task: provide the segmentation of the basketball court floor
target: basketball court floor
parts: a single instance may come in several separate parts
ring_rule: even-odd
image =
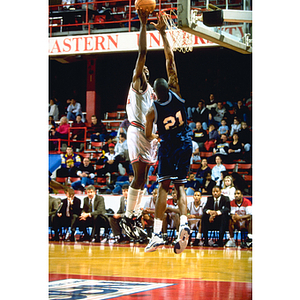
[[[167,246],[151,253],[144,253],[145,245],[133,244],[86,243],[72,242],[49,242],[49,299],[118,299],[122,300],[129,299],[200,299],[204,300],[219,299],[239,299],[243,300],[252,299],[252,250],[235,248],[189,247],[180,255],[174,254],[172,246]]]

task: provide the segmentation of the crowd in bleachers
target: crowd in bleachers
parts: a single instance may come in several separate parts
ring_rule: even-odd
[[[101,121],[93,114],[88,127],[87,122],[82,122],[82,113],[79,103],[72,99],[64,114],[62,113],[58,127],[54,121],[53,110],[54,102],[51,98],[49,117],[49,147],[50,153],[62,153],[61,166],[56,173],[57,181],[67,184],[71,184],[75,190],[84,191],[85,185],[94,184],[101,193],[121,194],[121,187],[123,181],[128,183],[132,168],[129,158],[126,136],[127,129],[129,125],[125,111],[107,112]],[[227,175],[231,175],[236,183],[245,194],[252,195],[252,165],[251,154],[252,150],[251,111],[251,98],[240,100],[235,103],[216,101],[212,93],[206,103],[202,98],[196,106],[187,108],[189,125],[193,130],[193,154],[191,158],[190,172],[194,174],[194,180],[188,179],[188,185],[193,181],[198,182],[197,189],[206,194],[211,194],[209,181],[223,187],[222,179]],[[156,178],[156,166],[152,166],[149,172],[149,178],[146,187],[146,194],[150,194],[157,185]],[[70,114],[71,108],[75,103],[79,105],[79,109]],[[86,172],[89,167],[88,181],[83,177]],[[195,188],[188,186],[190,195]],[[110,124],[116,123],[115,128]]]
[[[138,17],[133,0],[131,3],[131,7],[129,1],[119,0],[110,1],[88,0],[50,0],[49,13],[50,18],[51,32],[58,31],[73,31],[87,29],[86,26],[81,26],[85,21],[85,16],[77,15],[64,19],[63,23],[64,27],[60,28],[61,23],[61,19],[51,15],[51,11],[58,11],[62,10],[66,11],[73,10],[71,11],[89,8],[88,9],[94,12],[89,14],[90,29],[99,29],[116,28],[129,27],[129,20],[131,20],[131,26],[138,28],[139,26]],[[177,7],[177,0],[160,0],[157,4],[156,8],[150,15],[150,19],[155,20],[156,13],[158,13],[160,9],[169,9]],[[243,1],[239,0],[231,0],[229,3],[229,8],[238,9],[242,9],[243,5]],[[192,1],[192,7],[201,8],[206,8],[206,0],[200,1]],[[217,0],[213,1],[211,0],[210,3],[221,8],[225,8],[225,2],[222,0]],[[148,25],[150,31],[151,29],[150,21]]]
[[[53,178],[65,188],[67,198],[62,200],[59,207],[59,200],[49,195],[49,222],[52,234],[51,240],[58,241],[62,239],[74,241],[76,228],[80,228],[82,235],[78,238],[85,241],[100,242],[100,227],[104,228],[103,242],[110,238],[114,243],[129,242],[128,238],[122,234],[119,224],[120,219],[124,215],[128,189],[133,177],[132,167],[129,160],[126,136],[127,129],[129,125],[125,111],[107,112],[101,121],[94,115],[89,120],[82,121],[82,110],[73,111],[73,115],[67,113],[72,110],[68,106],[75,106],[76,101],[71,100],[64,112],[55,117],[52,113],[58,111],[52,107],[56,102],[52,99],[49,106],[49,147],[50,153],[61,153],[61,164]],[[237,199],[242,203],[249,206],[251,202],[244,200],[243,195],[252,195],[252,161],[251,157],[252,141],[252,130],[251,98],[239,100],[235,103],[216,101],[212,93],[207,101],[201,99],[197,106],[188,108],[188,122],[193,131],[193,153],[186,185],[186,194],[194,198],[193,204],[189,204],[188,216],[189,222],[195,233],[193,241],[194,246],[205,245],[205,241],[212,245],[220,245],[204,237],[201,225],[203,213],[206,202],[200,201],[202,196],[211,197],[216,186],[220,189],[221,194],[227,197],[234,210]],[[150,235],[152,224],[158,184],[156,180],[156,164],[150,168],[147,184],[145,186],[145,195],[152,195],[146,203],[142,211],[141,222]],[[166,245],[176,239],[176,231],[179,213],[175,196],[171,185],[167,209],[164,220],[163,235]],[[87,212],[89,190],[104,202],[105,194],[120,195],[120,209],[116,212],[108,213],[102,210],[94,214],[96,207],[90,208],[91,212]],[[250,208],[245,207],[243,212],[249,218],[242,222],[234,222],[230,219],[229,235],[226,239],[227,245],[236,246],[233,228],[239,224],[245,224],[241,228],[251,234],[251,212]],[[86,208],[76,208],[71,214],[67,213],[68,206],[74,203],[78,206],[78,200],[74,201],[77,193],[88,195],[84,199]],[[241,245],[246,247],[251,244],[251,239],[247,236]],[[81,217],[82,213],[86,216],[93,213],[94,217],[85,222]],[[85,228],[93,226],[91,235]],[[60,119],[58,127],[54,118]],[[118,123],[116,127],[109,126],[112,123]],[[52,188],[51,192],[58,192]],[[78,209],[77,214],[72,214]]]

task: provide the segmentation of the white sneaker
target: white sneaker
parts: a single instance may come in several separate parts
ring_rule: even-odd
[[[225,245],[225,247],[236,247],[236,244],[234,239],[232,238],[230,238]]]
[[[179,233],[178,238],[174,246],[174,251],[177,255],[178,254],[182,253],[185,249],[188,243],[190,234],[190,229],[188,225],[186,224],[184,225],[180,225],[179,229]]]
[[[161,235],[154,233],[152,233],[152,237],[149,242],[147,246],[145,247],[144,252],[152,252],[156,250],[157,248],[162,247],[165,243]]]

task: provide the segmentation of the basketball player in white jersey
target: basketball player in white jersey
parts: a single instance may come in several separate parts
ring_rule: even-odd
[[[145,65],[147,49],[146,38],[146,25],[149,14],[149,11],[137,10],[141,24],[140,28],[139,43],[139,52],[127,100],[126,110],[130,124],[127,134],[127,141],[130,160],[133,168],[134,176],[128,191],[128,199],[125,216],[119,223],[129,237],[135,239],[142,238],[147,234],[143,231],[141,222],[139,220],[141,217],[139,210],[150,165],[156,162],[155,148],[158,140],[150,141],[145,137],[145,116],[148,110],[152,106],[153,100],[157,98],[152,88],[148,82],[149,74],[149,70]]]

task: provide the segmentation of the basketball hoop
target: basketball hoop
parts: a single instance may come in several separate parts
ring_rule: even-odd
[[[177,15],[176,8],[172,8],[164,11],[162,9],[161,14],[162,18],[166,25],[166,26],[170,33],[172,40],[173,44],[172,45],[172,50],[174,51],[179,50],[177,51],[185,53],[193,50],[193,42],[192,35],[182,30],[177,27]]]
[[[194,35],[182,30],[177,27],[177,8],[175,7],[173,8],[165,9],[161,11],[161,15],[165,23],[167,28],[169,31],[173,42],[172,46],[172,50],[174,51],[178,50],[180,52],[185,53],[193,50],[193,37]],[[196,18],[197,12],[193,13],[193,17]]]

